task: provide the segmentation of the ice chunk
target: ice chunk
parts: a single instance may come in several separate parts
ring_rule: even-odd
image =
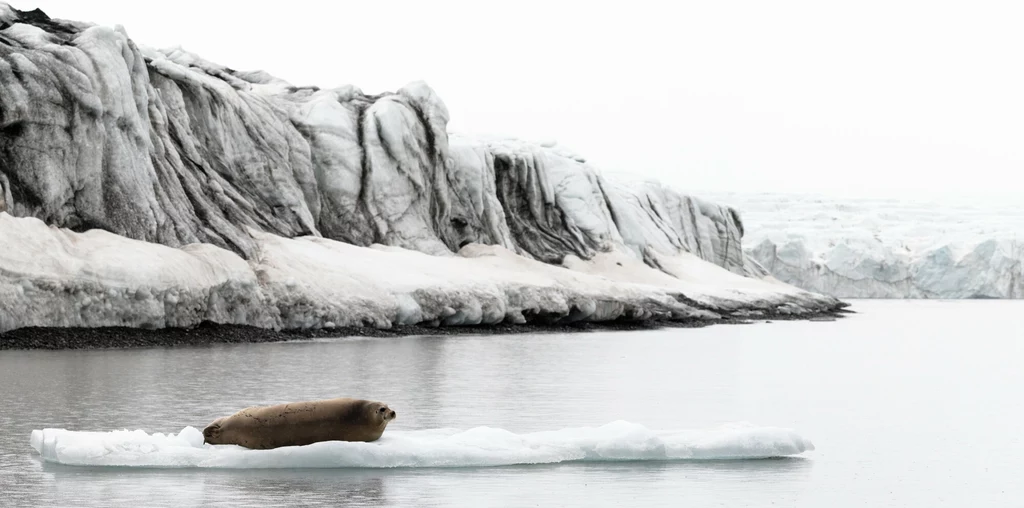
[[[249,469],[254,468],[384,468],[407,467],[474,467],[590,461],[656,461],[765,458],[796,455],[815,449],[811,442],[790,429],[738,424],[703,430],[652,430],[635,423],[616,421],[600,427],[585,427],[518,434],[499,428],[479,427],[466,430],[438,429],[411,431],[389,431],[378,441],[367,443],[333,441],[267,450],[250,450],[238,446],[204,444],[200,430],[188,426],[176,434],[148,433],[142,430],[102,432],[71,431],[62,429],[33,430],[30,443],[45,461],[67,465],[94,466]]]

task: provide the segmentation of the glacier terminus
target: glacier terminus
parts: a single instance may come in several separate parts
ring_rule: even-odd
[[[394,92],[368,96],[352,85],[331,89],[293,85],[261,71],[237,71],[178,48],[157,50],[134,43],[125,29],[51,18],[40,10],[21,11],[0,2],[0,239],[0,332],[26,327],[189,327],[206,321],[282,329],[315,329],[345,326],[447,325],[632,320],[704,320],[756,316],[808,316],[835,312],[847,305],[833,297],[803,290],[775,279],[743,247],[745,228],[738,211],[649,181],[609,177],[560,144],[450,134],[446,104],[425,82],[414,82]]]

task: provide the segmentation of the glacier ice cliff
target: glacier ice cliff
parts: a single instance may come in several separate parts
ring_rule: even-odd
[[[929,298],[950,299],[981,298],[1024,299],[1024,210],[1014,201],[969,198],[936,200],[841,198],[802,195],[770,194],[755,195],[721,194],[717,198],[743,208],[745,219],[751,226],[745,250],[764,270],[780,280],[805,289],[842,298]]]
[[[414,82],[393,93],[369,95],[352,86],[330,89],[295,86],[260,71],[245,72],[214,64],[179,48],[159,50],[138,46],[124,30],[51,18],[40,10],[20,11],[0,2],[0,240],[0,332],[24,326],[188,326],[205,320],[279,328],[314,328],[348,325],[444,324],[625,319],[714,319],[736,315],[809,314],[834,311],[844,305],[834,298],[793,288],[770,277],[742,250],[743,225],[737,211],[649,182],[609,178],[561,146],[453,135],[447,131],[448,113],[443,101],[424,82]]]

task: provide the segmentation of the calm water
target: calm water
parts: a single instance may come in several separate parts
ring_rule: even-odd
[[[794,322],[657,331],[564,335],[375,339],[191,348],[62,352],[0,352],[0,506],[262,506],[283,504],[337,506],[931,506],[1024,506],[1024,443],[1020,426],[1024,412],[1024,333],[1020,324],[1024,302],[977,301],[949,302],[856,301],[857,316],[830,323]],[[68,467],[42,463],[28,444],[31,430],[47,427],[105,431],[123,428],[176,433],[188,424],[198,427],[246,405],[336,396],[355,396],[387,401],[400,415],[388,429],[491,426],[522,432],[600,425],[621,419],[660,429],[698,428],[739,421],[794,428],[818,447],[801,458],[711,462],[573,464],[461,469],[219,471]]]

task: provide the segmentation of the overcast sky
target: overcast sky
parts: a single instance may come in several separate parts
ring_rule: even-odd
[[[212,0],[176,0],[172,2],[46,0],[4,0],[23,10],[39,7],[54,17],[123,26],[138,43],[156,47],[180,46],[213,61],[239,69],[262,69],[298,85],[334,86],[351,83],[370,93],[393,90],[413,80],[424,80],[438,92],[451,111],[449,130],[559,140],[600,168],[654,177],[686,190],[853,193],[857,194],[1020,193],[1024,188],[1024,20],[1021,2],[859,1],[855,2],[785,1],[615,2],[607,3],[540,1],[490,2],[293,0],[270,3]]]

